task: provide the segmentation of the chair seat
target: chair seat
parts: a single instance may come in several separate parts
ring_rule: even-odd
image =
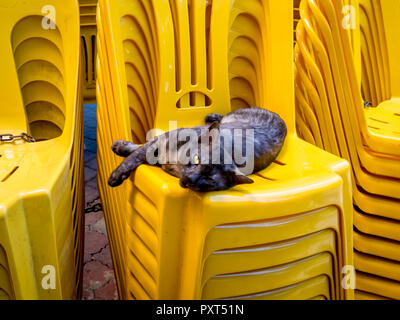
[[[274,164],[270,167],[251,177],[256,183],[249,185],[241,185],[225,191],[198,194],[180,187],[178,179],[169,175],[159,168],[146,165],[140,166],[132,179],[136,188],[149,197],[156,206],[160,207],[157,203],[166,203],[166,201],[172,201],[171,205],[177,208],[176,199],[181,199],[179,205],[186,210],[193,212],[208,210],[205,226],[212,227],[222,224],[269,219],[287,215],[307,212],[335,204],[343,208],[344,204],[338,196],[344,179],[348,184],[348,178],[343,170],[347,169],[348,163],[309,144],[297,138],[288,138],[286,144],[278,158],[279,164]],[[186,205],[181,201],[187,201]],[[338,174],[333,172],[337,170]]]
[[[391,140],[396,141],[400,144],[400,101],[396,99],[384,101],[375,108],[369,108],[365,109],[365,114],[367,121],[368,128],[375,134]]]

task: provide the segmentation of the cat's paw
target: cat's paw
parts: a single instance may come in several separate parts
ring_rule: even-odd
[[[119,156],[123,157],[127,157],[135,151],[140,148],[140,146],[127,141],[119,140],[118,140],[114,142],[112,146],[112,151]]]
[[[211,124],[215,122],[221,122],[221,121],[223,117],[222,115],[215,113],[214,114],[210,114],[206,116],[205,123],[207,124]]]
[[[121,185],[129,176],[124,175],[120,175],[115,172],[113,172],[109,178],[108,182],[109,186],[113,187],[117,187]]]

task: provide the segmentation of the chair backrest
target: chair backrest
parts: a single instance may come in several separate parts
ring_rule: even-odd
[[[347,148],[339,148],[338,141],[343,145],[345,144],[343,128],[341,122],[354,124],[347,127],[346,135],[354,134],[354,138],[361,143],[361,137],[359,129],[365,121],[363,117],[362,103],[354,60],[354,53],[348,31],[342,28],[342,12],[343,4],[342,0],[337,0],[330,2],[320,1],[318,6],[313,0],[304,0],[301,5],[302,19],[298,27],[298,50],[302,54],[296,57],[299,76],[303,68],[308,71],[321,99],[320,105],[313,103],[315,110],[321,112],[325,117],[325,123],[322,115],[318,118],[321,125],[321,132],[323,137],[332,138],[330,146],[325,144],[325,149],[335,154],[349,159],[342,151]],[[307,78],[303,74],[301,82]]]
[[[358,159],[354,149],[348,148],[348,142],[353,140],[352,131],[357,131],[355,137],[361,141],[360,134],[356,125],[356,117],[347,115],[353,111],[352,97],[348,83],[347,71],[353,74],[355,80],[355,68],[347,70],[343,50],[337,44],[342,41],[338,32],[339,28],[336,17],[342,15],[332,6],[326,6],[322,12],[322,7],[317,6],[313,0],[304,0],[301,7],[302,18],[298,26],[298,39],[296,49],[296,91],[297,107],[304,113],[309,107],[311,116],[315,113],[319,120],[318,111],[327,116],[324,123],[321,119],[317,122],[321,125],[321,131],[323,138],[333,138],[332,144],[334,147],[331,152],[351,161],[354,165]],[[303,137],[312,142],[313,138],[318,134],[317,126],[309,126],[312,130],[308,133],[300,122],[298,127]],[[349,33],[343,30],[343,41],[347,41],[349,52],[351,45],[351,38]],[[311,99],[314,90],[321,100],[315,98]],[[341,7],[340,0],[336,0],[337,7]],[[311,124],[308,116],[304,122]],[[328,150],[329,146],[325,144],[323,149]],[[328,20],[323,12],[329,13]],[[301,101],[302,96],[306,97]]]
[[[77,90],[76,77],[78,73],[78,68],[68,68],[69,65],[78,66],[77,60],[79,56],[79,42],[72,41],[73,37],[79,40],[79,18],[75,17],[77,26],[75,31],[68,27],[73,24],[60,23],[71,18],[71,14],[77,7],[76,3],[63,4],[61,0],[53,1],[51,5],[46,0],[38,0],[32,3],[13,0],[6,0],[0,2],[0,12],[2,26],[0,30],[0,65],[3,75],[0,79],[0,99],[2,103],[0,110],[0,131],[28,132],[38,140],[47,140],[61,136],[64,131],[72,131]]]
[[[385,34],[386,34],[382,15],[381,0],[343,0],[342,12],[338,12],[338,16],[342,15],[341,18],[342,27],[346,29],[350,39],[352,54],[351,58],[354,62],[358,85],[362,91],[363,98],[376,106],[383,101],[390,99],[391,94],[390,89],[390,70],[388,62],[388,55]]]
[[[98,0],[79,0],[81,35],[81,43],[83,78],[83,94],[86,103],[93,103],[96,99],[96,68],[95,64],[97,51],[96,44],[97,27],[96,16],[96,11]]]
[[[390,99],[391,94],[390,81],[390,71],[388,59],[387,44],[381,4],[381,0],[359,0],[360,39],[361,57],[360,61],[362,70],[362,88],[364,99],[370,102],[375,106],[386,100]]]
[[[388,50],[390,76],[391,98],[400,98],[400,61],[399,57],[400,49],[400,1],[380,0],[381,7],[385,31],[387,48]]]
[[[121,85],[119,89],[124,102],[126,123],[135,128],[139,136],[136,140],[142,140],[147,130],[154,128],[169,130],[169,121],[177,121],[178,128],[203,124],[207,113],[226,113],[237,108],[257,105],[279,113],[286,122],[290,133],[294,133],[294,108],[292,46],[292,5],[291,1],[257,0],[184,0],[180,1],[164,0],[130,1],[123,0],[116,2],[108,3],[111,25],[115,42],[116,63]]]
[[[344,7],[341,14],[343,15],[342,20],[342,26],[346,26],[347,28],[350,39],[353,52],[353,56],[356,62],[356,69],[358,82],[359,82],[361,86],[361,54],[360,43],[361,39],[360,30],[360,13],[359,0],[343,0]]]

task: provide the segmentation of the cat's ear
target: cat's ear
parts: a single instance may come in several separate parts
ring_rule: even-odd
[[[209,144],[218,141],[220,133],[220,123],[217,121],[216,121],[212,123],[203,134],[199,136],[199,142],[200,144],[206,142]]]
[[[254,182],[253,180],[241,172],[235,165],[231,165],[228,170],[234,174],[235,183],[236,185],[247,184],[253,184]]]
[[[244,175],[236,175],[235,178],[236,185],[247,184],[253,184],[254,182],[253,180],[248,177]]]
[[[218,130],[219,132],[220,126],[220,122],[216,121],[215,121],[209,126],[208,131],[211,132],[213,130]]]
[[[255,182],[252,179],[242,173],[238,170],[235,173],[235,181],[237,185],[246,184],[252,184]]]

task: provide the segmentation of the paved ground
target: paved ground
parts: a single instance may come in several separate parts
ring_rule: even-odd
[[[109,300],[118,299],[113,267],[111,257],[103,211],[97,212],[89,212],[85,214],[85,241],[83,287],[83,300]],[[84,136],[85,140],[85,171],[86,193],[86,209],[99,207],[100,200],[97,185],[97,164],[96,151],[97,147],[96,138],[96,105],[85,105],[85,132]]]

